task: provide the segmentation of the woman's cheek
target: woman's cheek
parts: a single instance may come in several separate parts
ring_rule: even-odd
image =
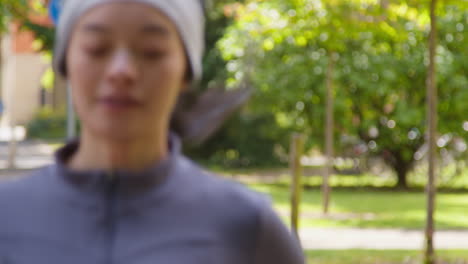
[[[77,74],[72,77],[70,81],[71,81],[74,104],[79,116],[82,117],[93,110],[94,101],[96,97],[96,93],[98,89],[98,85],[94,78],[93,79],[89,72],[87,75],[86,73],[89,69],[76,69],[75,73],[81,72],[85,74]]]

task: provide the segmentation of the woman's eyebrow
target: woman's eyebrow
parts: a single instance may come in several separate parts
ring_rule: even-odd
[[[89,23],[91,24],[86,24],[82,27],[82,31],[87,32],[99,33],[104,34],[108,34],[110,31],[107,27],[103,26],[104,25]]]
[[[162,36],[166,36],[170,35],[170,33],[168,29],[160,25],[156,24],[147,24],[142,27],[141,32],[147,34]]]

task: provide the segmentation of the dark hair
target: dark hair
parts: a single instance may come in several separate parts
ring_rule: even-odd
[[[251,93],[250,89],[246,88],[231,90],[227,90],[222,87],[211,88],[201,92],[200,89],[191,89],[181,95],[172,115],[170,126],[171,131],[179,135],[186,143],[194,145],[200,144],[208,138],[219,129],[226,119],[232,115],[235,111],[247,101]]]
[[[247,88],[243,88],[228,90],[221,86],[215,88],[203,89],[196,86],[191,88],[179,97],[178,102],[172,115],[170,127],[171,131],[179,135],[186,143],[193,144],[200,144],[208,138],[219,129],[226,119],[230,116],[241,106],[247,101],[251,93],[251,89]],[[193,80],[193,73],[191,67],[188,67],[185,77],[189,81]],[[199,0],[206,16],[208,7],[206,0]]]

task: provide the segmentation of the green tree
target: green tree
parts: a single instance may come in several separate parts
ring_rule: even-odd
[[[9,20],[14,19],[22,19],[26,17],[27,5],[27,1],[25,0],[0,0],[0,33],[6,30]]]
[[[269,124],[274,123],[274,116],[268,113],[264,113],[258,114],[247,107],[229,119],[226,123],[215,135],[199,146],[188,146],[186,152],[190,157],[203,161],[207,161],[213,164],[219,164],[229,167],[237,167],[273,165],[280,162],[274,154],[274,148],[278,138],[284,138],[284,135],[278,136],[282,131],[269,129]],[[204,77],[201,84],[201,90],[212,88],[225,86],[228,73],[225,61],[218,46],[219,40],[223,38],[226,33],[226,29],[235,21],[235,9],[245,1],[224,0],[222,1],[211,1],[208,7],[206,15],[207,19],[206,40],[206,52],[204,60]],[[244,133],[247,129],[250,133]]]
[[[230,27],[226,36],[219,44],[231,74],[228,82],[235,83],[241,80],[247,69],[252,68],[252,80],[257,88],[250,108],[255,111],[273,113],[278,127],[307,132],[310,137],[309,146],[323,144],[324,103],[326,67],[331,51],[335,53],[335,93],[336,136],[347,135],[365,142],[371,154],[381,157],[394,169],[400,187],[406,187],[408,173],[414,165],[416,153],[425,142],[425,83],[427,56],[428,13],[420,10],[421,1],[399,2],[362,3],[362,1],[316,1],[295,0],[284,1],[251,1],[239,8],[236,23]],[[463,114],[467,112],[466,105],[460,98],[465,98],[467,92],[466,75],[466,48],[463,32],[456,32],[456,25],[466,25],[466,9],[458,5],[444,5],[441,22],[452,34],[451,43],[445,40],[438,46],[438,60],[447,61],[446,67],[440,67],[439,86],[447,98],[442,97],[440,112],[447,119],[441,122],[441,130],[466,137],[466,132],[462,130]],[[343,151],[343,144],[337,144],[337,149]],[[456,63],[451,62],[456,56],[460,60]]]
[[[47,15],[47,10],[44,1],[34,0],[36,1],[18,0],[0,0],[0,35],[8,29],[8,25],[13,21],[19,22],[22,26],[22,30],[28,30],[34,32],[37,40],[41,41],[41,51],[51,51],[53,47],[55,28],[43,26],[35,23],[29,19],[29,15],[36,13],[36,14]]]

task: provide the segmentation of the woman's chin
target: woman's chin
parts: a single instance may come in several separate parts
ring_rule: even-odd
[[[128,141],[138,140],[144,138],[145,132],[147,132],[141,124],[139,127],[135,127],[129,124],[123,123],[118,124],[101,124],[98,126],[91,129],[91,134],[96,136],[105,140]]]

